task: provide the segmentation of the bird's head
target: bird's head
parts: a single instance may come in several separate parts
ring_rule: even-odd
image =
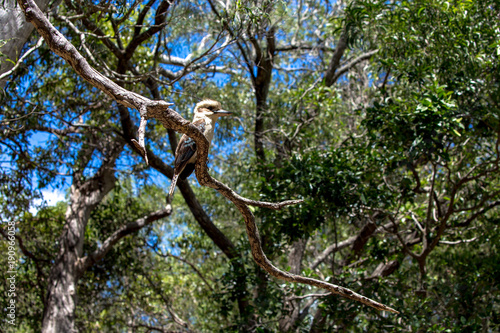
[[[195,107],[194,112],[195,118],[200,117],[210,117],[216,119],[222,116],[227,116],[232,114],[232,112],[226,111],[222,109],[221,104],[217,101],[209,99],[205,99],[198,103]]]

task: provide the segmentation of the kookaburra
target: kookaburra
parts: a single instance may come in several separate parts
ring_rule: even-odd
[[[178,178],[185,179],[194,171],[197,157],[197,149],[195,141],[186,135],[184,134],[180,140],[175,153],[174,172],[167,200],[170,204],[175,189]],[[208,99],[205,99],[197,104],[194,109],[194,118],[192,123],[202,132],[209,143],[210,144],[213,137],[215,124],[218,118],[222,116],[226,116],[231,114],[231,112],[223,110],[220,103],[216,101]]]

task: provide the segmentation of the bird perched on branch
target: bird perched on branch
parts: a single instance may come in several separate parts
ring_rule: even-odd
[[[179,177],[184,180],[194,171],[197,157],[197,149],[195,141],[191,138],[184,134],[181,138],[175,153],[174,170],[174,174],[167,199],[168,204],[172,201],[172,197],[175,190],[176,184]],[[192,123],[202,132],[209,143],[210,144],[213,137],[215,124],[219,117],[231,115],[231,112],[223,110],[220,103],[214,100],[206,99],[197,104],[194,109],[194,118]]]

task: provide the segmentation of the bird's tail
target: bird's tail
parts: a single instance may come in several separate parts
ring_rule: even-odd
[[[178,174],[174,174],[173,178],[172,179],[171,184],[167,198],[167,204],[170,204],[172,201],[173,196],[176,186],[177,181],[179,176]]]

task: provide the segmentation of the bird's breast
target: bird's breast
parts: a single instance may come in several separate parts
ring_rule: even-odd
[[[205,127],[204,135],[208,142],[211,143],[212,140],[214,135],[214,129],[213,124],[210,120],[210,122],[206,122]]]

